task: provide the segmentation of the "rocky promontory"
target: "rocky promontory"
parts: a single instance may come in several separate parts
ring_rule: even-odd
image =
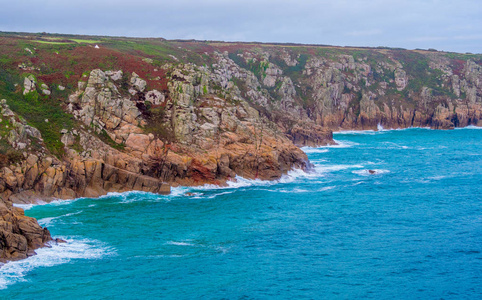
[[[99,196],[107,193],[135,190],[166,194],[172,185],[224,184],[238,176],[268,180],[277,179],[293,168],[307,169],[310,165],[306,155],[299,147],[334,144],[332,131],[376,129],[378,125],[388,128],[427,127],[443,129],[472,125],[479,126],[482,115],[482,55],[382,48],[356,48],[298,45],[253,44],[118,38],[102,38],[97,47],[63,37],[61,43],[49,44],[51,36],[1,33],[0,38],[0,211],[0,260],[25,258],[51,239],[49,232],[12,204]]]

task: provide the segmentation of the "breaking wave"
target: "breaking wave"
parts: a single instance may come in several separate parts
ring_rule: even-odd
[[[43,218],[38,220],[38,224],[43,227],[48,227],[52,225],[55,221],[60,219],[64,217],[67,217],[79,214],[83,212],[83,210],[80,210],[80,211],[72,213],[70,213],[55,217],[51,217]]]
[[[464,127],[460,127],[454,128],[458,130],[465,129],[471,129],[478,130],[482,129],[482,127],[471,125]]]
[[[83,198],[75,198],[77,199],[65,200],[55,200],[48,202],[42,201],[40,200],[35,203],[24,204],[20,204],[14,203],[13,206],[21,208],[25,210],[26,211],[30,209],[35,206],[40,205],[49,205],[54,206],[67,205],[72,203]]]
[[[50,267],[71,262],[72,260],[85,259],[100,259],[107,256],[116,254],[115,250],[107,246],[102,242],[95,240],[60,237],[68,243],[60,243],[50,242],[50,247],[41,248],[36,250],[37,254],[26,259],[19,261],[9,262],[0,267],[0,290],[5,289],[10,285],[19,282],[24,282],[28,280],[24,278],[33,270],[42,267]]]

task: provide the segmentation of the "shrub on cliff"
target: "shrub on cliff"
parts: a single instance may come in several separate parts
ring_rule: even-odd
[[[0,168],[6,167],[8,164],[8,159],[6,155],[0,154]]]
[[[13,149],[11,149],[7,151],[6,156],[8,160],[9,163],[16,163],[22,161],[24,158],[21,152]]]

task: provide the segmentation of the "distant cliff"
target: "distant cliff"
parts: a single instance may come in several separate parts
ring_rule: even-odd
[[[274,180],[293,168],[309,169],[308,157],[297,147],[333,144],[332,131],[347,129],[376,129],[378,124],[386,128],[402,128],[417,126],[444,129],[470,125],[482,126],[482,56],[419,50],[352,48],[317,46],[253,44],[97,37],[80,37],[74,41],[69,36],[2,33],[0,37],[0,150],[0,201],[3,205],[0,226],[0,258],[23,258],[50,239],[49,233],[11,204],[86,196],[95,197],[114,191],[139,190],[167,194],[171,185],[221,184],[238,176]]]

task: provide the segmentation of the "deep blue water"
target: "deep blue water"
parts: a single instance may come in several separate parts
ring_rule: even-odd
[[[341,142],[339,147],[304,148],[315,167],[310,173],[294,171],[277,182],[250,181],[241,179],[227,188],[175,188],[169,197],[140,193],[115,194],[97,199],[81,199],[34,206],[26,210],[27,215],[38,218],[41,225],[48,226],[53,236],[60,236],[70,242],[37,251],[39,255],[20,262],[9,263],[0,269],[0,299],[148,299],[157,298],[180,299],[350,299],[357,298],[390,299],[482,299],[482,130],[466,129],[448,131],[410,130],[335,134],[335,139]],[[194,197],[184,196],[186,192],[197,193]],[[376,170],[378,174],[370,175],[368,169]]]

